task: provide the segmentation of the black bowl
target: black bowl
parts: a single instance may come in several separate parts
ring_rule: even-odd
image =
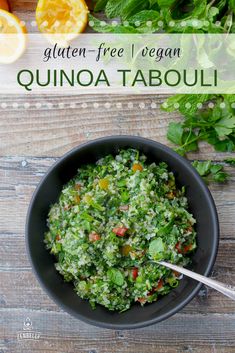
[[[186,185],[186,195],[188,199],[190,209],[197,221],[196,227],[198,247],[192,259],[192,267],[194,271],[204,275],[209,275],[216,258],[219,236],[219,229],[217,213],[211,194],[201,178],[187,160],[181,157],[169,148],[154,141],[139,137],[129,136],[112,136],[96,140],[80,145],[64,156],[50,168],[48,172],[43,178],[36,190],[31,201],[27,217],[26,230],[26,242],[29,256],[34,271],[41,285],[53,300],[68,313],[90,324],[111,329],[133,329],[157,323],[173,315],[185,306],[199,291],[201,284],[195,281],[185,277],[181,280],[179,286],[156,302],[142,307],[138,304],[133,305],[130,310],[123,313],[112,312],[99,305],[96,310],[92,310],[88,302],[79,298],[75,292],[72,283],[65,283],[61,275],[55,270],[53,257],[46,249],[43,240],[47,225],[46,221],[50,205],[57,201],[62,188],[77,172],[78,167],[89,162],[93,162],[110,153],[116,154],[120,148],[126,148],[131,147],[139,150],[147,156],[149,161],[165,161],[174,172],[178,185]]]

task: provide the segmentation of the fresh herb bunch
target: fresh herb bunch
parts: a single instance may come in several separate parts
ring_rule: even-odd
[[[93,29],[98,32],[107,33],[152,33],[164,30],[167,33],[235,33],[235,0],[212,0],[208,1],[204,0],[124,0],[99,0],[95,2],[94,12],[104,12],[108,20],[116,17],[120,20],[116,26],[102,21],[91,15],[90,19],[94,24]],[[184,155],[188,152],[198,150],[198,142],[205,141],[212,145],[216,151],[225,152],[231,152],[235,150],[235,95],[195,94],[178,94],[168,99],[163,105],[164,110],[170,112],[177,110],[184,116],[182,122],[172,122],[169,126],[167,136],[170,141],[177,145],[176,150],[179,154]],[[219,171],[218,163],[215,167],[210,161],[202,162],[195,161],[194,165],[201,175],[209,181],[223,181],[227,180],[227,176],[223,171],[223,165]],[[228,163],[235,165],[234,159]]]
[[[94,12],[104,12],[108,19],[119,18],[120,22],[116,27],[109,24],[104,25],[104,23],[90,14],[90,20],[94,22],[93,29],[98,32],[117,33],[152,33],[162,29],[169,33],[235,33],[235,25],[233,22],[233,17],[235,13],[235,0],[212,0],[208,1],[204,0],[151,0],[100,0],[95,1]],[[182,20],[184,24],[182,27]]]
[[[231,152],[235,150],[235,95],[176,95],[169,98],[163,105],[163,109],[169,112],[176,110],[183,114],[183,120],[180,122],[173,122],[169,124],[167,136],[169,140],[179,146],[175,149],[179,154],[184,155],[188,152],[198,150],[198,141],[205,141],[214,146],[214,150],[222,152]]]
[[[199,174],[205,181],[207,183],[213,182],[217,182],[222,183],[227,181],[229,176],[223,169],[223,165],[219,164],[212,163],[211,161],[194,161],[192,164]]]

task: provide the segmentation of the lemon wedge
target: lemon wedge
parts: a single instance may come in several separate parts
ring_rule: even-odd
[[[39,0],[36,10],[36,20],[39,30],[44,33],[50,42],[55,43],[61,46],[67,46],[69,42],[75,38],[81,33],[85,30],[88,20],[88,15],[89,11],[85,1],[83,0]]]
[[[18,18],[14,15],[4,10],[0,9],[0,63],[5,64],[10,64],[16,61],[24,53],[26,46],[26,28]]]

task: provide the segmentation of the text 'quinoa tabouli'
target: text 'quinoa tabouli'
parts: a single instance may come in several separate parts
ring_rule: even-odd
[[[46,247],[57,257],[56,268],[66,281],[73,281],[78,296],[88,300],[94,309],[97,304],[101,304],[110,310],[125,311],[136,301],[142,305],[156,301],[158,297],[166,294],[179,283],[179,274],[151,262],[151,260],[164,260],[184,266],[188,264],[190,260],[189,254],[196,248],[196,233],[193,227],[195,220],[188,210],[184,187],[178,189],[175,183],[175,178],[173,173],[169,171],[166,162],[148,164],[145,156],[133,149],[122,150],[115,156],[109,155],[101,159],[95,164],[86,165],[80,168],[77,175],[64,187],[57,203],[51,207],[48,218],[48,225],[49,229],[45,236]]]

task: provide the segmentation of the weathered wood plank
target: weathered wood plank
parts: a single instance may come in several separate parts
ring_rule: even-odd
[[[4,333],[0,332],[1,346],[4,351],[14,353],[20,350],[27,352],[37,351],[38,352],[77,352],[128,353],[132,352],[141,353],[146,352],[150,353],[163,352],[206,352],[232,352],[235,346],[234,329],[234,315],[214,315],[209,317],[200,315],[177,315],[166,321],[150,327],[132,331],[116,331],[100,329],[86,325],[62,312],[55,313],[15,309],[15,310],[1,312],[5,325],[8,339],[5,339]],[[33,322],[34,330],[41,333],[41,338],[37,341],[16,341],[17,332],[22,330],[22,326],[23,322],[28,315]]]
[[[33,12],[35,9],[37,4],[37,0],[10,0],[11,8],[12,11],[25,11],[27,10]]]
[[[81,96],[63,97],[63,102],[61,102],[61,97],[12,97],[0,97],[0,103],[4,102],[8,105],[0,109],[1,118],[0,125],[0,156],[20,155],[41,156],[59,156],[78,144],[87,140],[104,136],[118,134],[125,135],[123,134],[139,135],[157,140],[162,143],[169,144],[166,137],[166,130],[170,121],[181,119],[178,113],[168,113],[160,111],[160,106],[166,96],[143,96],[126,96]],[[201,144],[200,153],[190,154],[190,158],[222,160],[226,154],[214,152],[212,147],[206,144]],[[25,103],[30,104],[28,108],[24,108]],[[14,103],[19,104],[18,108],[15,107]],[[38,104],[42,104],[39,109]]]

